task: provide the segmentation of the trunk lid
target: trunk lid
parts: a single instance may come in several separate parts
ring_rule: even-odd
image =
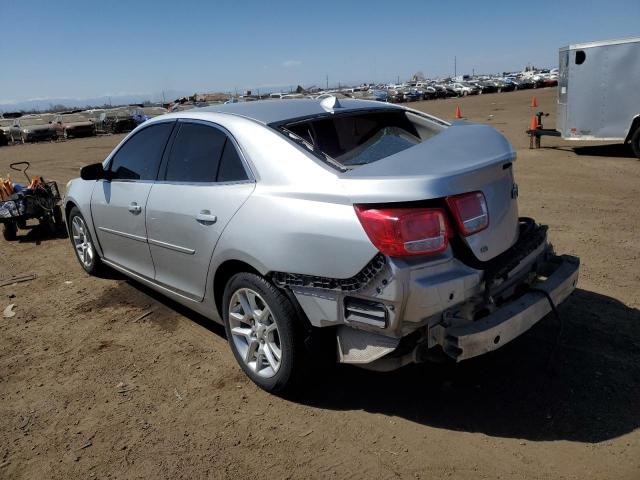
[[[396,203],[434,199],[480,190],[484,193],[488,206],[490,223],[487,229],[463,239],[479,260],[488,261],[508,249],[517,241],[518,231],[517,188],[514,182],[511,164],[515,159],[515,152],[504,136],[490,126],[457,122],[431,138],[415,146],[370,164],[362,165],[341,175],[341,182],[354,204]]]

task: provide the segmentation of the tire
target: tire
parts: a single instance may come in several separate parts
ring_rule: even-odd
[[[236,360],[248,377],[261,388],[271,393],[291,393],[301,384],[302,376],[307,366],[305,349],[303,339],[303,324],[290,300],[280,291],[261,276],[250,273],[238,273],[229,280],[223,294],[223,317],[227,339]],[[251,312],[247,315],[244,304]],[[280,356],[279,361],[277,353],[279,349]]]
[[[630,143],[631,143],[631,147],[635,155],[640,159],[640,127],[638,127],[631,138]]]
[[[17,226],[15,222],[8,222],[3,225],[3,236],[6,241],[15,241],[17,238]]]
[[[77,259],[84,270],[91,275],[95,275],[105,268],[101,262],[84,218],[77,207],[73,207],[70,212],[68,217],[69,235]]]
[[[55,205],[53,209],[53,216],[56,233],[56,234],[64,232],[65,226],[63,219],[63,216],[62,209],[60,205]]]
[[[49,233],[53,236],[61,236],[65,231],[63,219],[61,207],[60,205],[55,205],[52,210],[50,214],[46,218],[46,222]]]

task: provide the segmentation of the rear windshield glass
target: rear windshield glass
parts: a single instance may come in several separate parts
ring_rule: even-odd
[[[294,134],[318,152],[330,158],[339,165],[348,169],[380,160],[405,150],[425,140],[440,131],[442,127],[436,124],[430,125],[428,121],[416,123],[415,119],[411,119],[405,111],[376,111],[332,116],[325,118],[307,120],[284,125],[283,129]]]

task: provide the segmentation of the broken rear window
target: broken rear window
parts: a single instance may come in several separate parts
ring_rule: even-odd
[[[283,125],[284,131],[294,134],[316,153],[320,153],[330,159],[332,164],[342,169],[349,169],[391,156],[424,141],[440,131],[444,127],[432,120],[401,110],[380,110],[344,114],[295,122]]]

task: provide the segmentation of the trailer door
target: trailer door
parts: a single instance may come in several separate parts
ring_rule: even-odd
[[[559,67],[558,90],[558,97],[557,118],[556,122],[557,126],[557,130],[561,132],[563,136],[567,136],[567,105],[568,91],[569,69],[569,50],[561,50],[559,53]]]

